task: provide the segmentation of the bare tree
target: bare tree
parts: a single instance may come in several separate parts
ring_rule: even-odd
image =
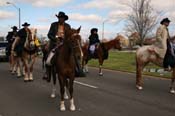
[[[128,21],[126,27],[126,29],[125,30],[130,33],[138,32],[136,33],[138,33],[140,38],[140,42],[139,42],[142,47],[143,43],[143,42],[145,38],[155,27],[157,23],[158,15],[155,11],[154,13],[153,7],[151,5],[151,1],[149,0],[132,0],[132,3],[128,5],[131,9],[131,12],[132,13],[128,14]]]

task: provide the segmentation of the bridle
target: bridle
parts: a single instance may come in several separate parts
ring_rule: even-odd
[[[78,45],[72,47],[73,49],[78,48],[79,48],[81,56],[82,58],[83,56],[83,52],[81,46],[80,40],[78,39],[76,39],[76,40],[78,44]],[[76,38],[76,36],[80,36],[79,33],[75,33],[71,35],[71,39],[74,38]]]

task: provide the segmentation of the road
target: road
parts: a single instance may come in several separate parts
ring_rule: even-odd
[[[70,101],[66,100],[66,106],[67,110],[64,112],[59,111],[59,104],[60,96],[59,91],[59,87],[57,84],[57,96],[54,100],[50,98],[51,88],[51,83],[48,83],[42,79],[43,72],[41,66],[41,62],[39,59],[35,65],[34,77],[34,81],[25,83],[23,82],[23,78],[18,78],[14,75],[11,74],[8,70],[8,64],[0,62],[0,116],[60,116],[58,115],[65,116],[122,116],[175,116],[175,95],[168,93],[169,89],[170,80],[154,78],[150,77],[144,77],[144,88],[141,92],[135,88],[135,74],[120,72],[116,71],[104,70],[104,76],[99,78],[98,74],[98,70],[95,68],[90,68],[89,72],[85,78],[76,78],[74,86],[74,96],[76,108],[76,111],[72,112],[69,109],[69,102]]]

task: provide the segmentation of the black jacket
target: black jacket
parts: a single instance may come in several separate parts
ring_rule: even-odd
[[[19,44],[22,46],[24,46],[24,44],[26,40],[27,36],[27,33],[25,29],[23,27],[22,29],[18,31],[17,35],[20,39]]]
[[[58,31],[58,28],[59,22],[55,22],[51,24],[48,34],[48,38],[50,39],[50,48],[49,46],[50,50],[54,48],[56,44],[57,40],[56,35]],[[65,23],[64,24],[64,33],[66,30],[70,30],[71,28],[69,24]]]
[[[10,45],[11,44],[14,42],[15,38],[17,35],[17,31],[11,31],[10,33],[9,31],[6,37],[6,39]]]
[[[100,42],[98,35],[99,34],[91,34],[89,37],[89,44],[92,45],[97,43],[101,43]]]

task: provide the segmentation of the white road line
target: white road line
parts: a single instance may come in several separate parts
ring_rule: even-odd
[[[84,83],[78,81],[74,81],[75,83],[88,87],[92,88],[97,89],[98,87]]]

